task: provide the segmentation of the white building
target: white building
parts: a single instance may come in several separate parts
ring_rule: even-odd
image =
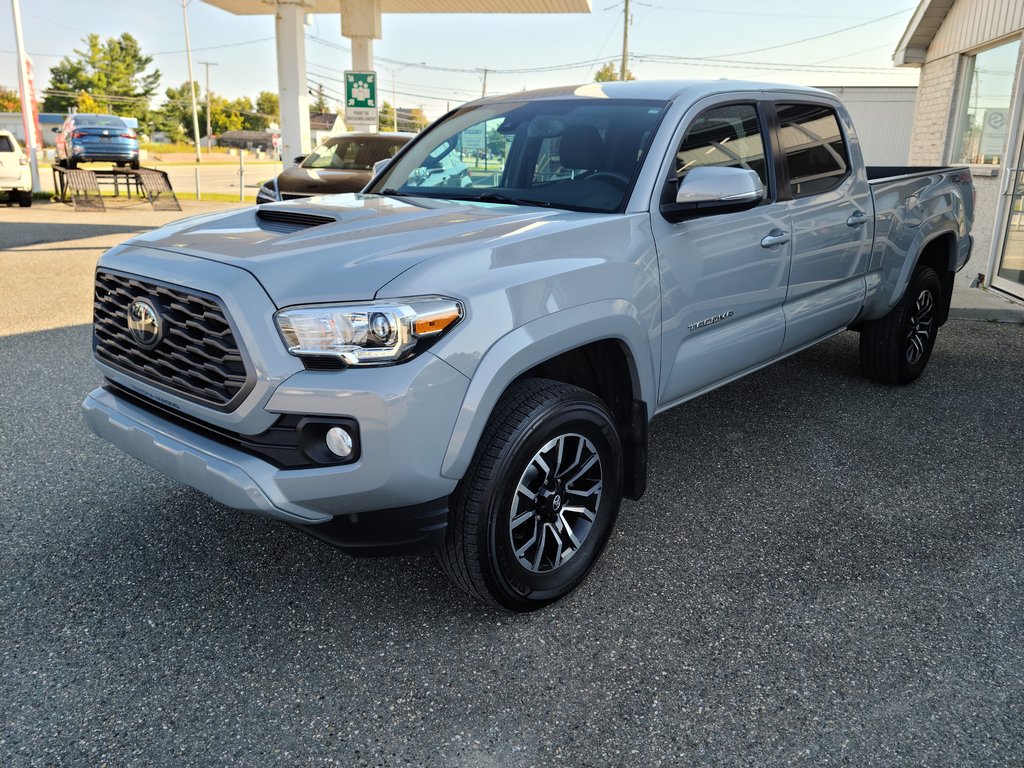
[[[969,280],[981,273],[990,286],[1018,298],[1024,298],[1024,172],[1019,170],[1024,163],[1024,130],[1021,37],[1024,32],[1024,0],[921,0],[893,56],[896,65],[921,69],[910,156],[911,165],[967,164],[971,167],[977,193],[974,229],[975,252],[960,279]]]

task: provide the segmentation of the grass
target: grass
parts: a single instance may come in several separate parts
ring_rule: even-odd
[[[201,193],[200,202],[242,202],[254,204],[256,200],[255,195],[245,195],[244,201],[239,201],[238,194],[218,193]],[[176,192],[176,197],[180,200],[191,200],[193,201],[197,199],[195,193],[187,192]]]

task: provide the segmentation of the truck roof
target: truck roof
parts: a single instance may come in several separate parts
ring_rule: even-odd
[[[729,80],[645,80],[639,81],[589,83],[515,92],[474,100],[472,104],[507,102],[530,100],[580,98],[606,98],[669,101],[685,94],[690,100],[725,92],[748,91],[777,91],[832,96],[829,92],[806,86],[751,81]]]

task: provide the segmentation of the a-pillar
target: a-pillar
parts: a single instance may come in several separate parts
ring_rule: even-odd
[[[304,38],[304,16],[310,9],[308,0],[276,0],[276,38],[281,134],[281,149],[284,165],[289,167],[297,156],[307,154],[311,148],[310,140],[309,107]]]

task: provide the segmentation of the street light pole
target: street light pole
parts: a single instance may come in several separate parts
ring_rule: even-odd
[[[205,66],[206,100],[206,124],[207,154],[211,153],[212,149],[211,110],[211,95],[209,83],[209,67],[218,65],[215,63],[200,61],[199,64]]]
[[[182,6],[187,60],[188,76],[192,109],[194,142],[196,155],[196,163],[202,163],[200,140],[199,137],[199,126],[197,105],[194,84],[187,11],[187,5],[192,0],[182,0]]]

